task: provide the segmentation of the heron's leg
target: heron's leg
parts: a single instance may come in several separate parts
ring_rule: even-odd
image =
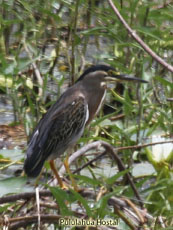
[[[72,185],[75,191],[78,192],[79,190],[75,180],[74,179],[72,174],[70,170],[68,160],[69,160],[69,156],[68,153],[64,161],[64,166],[66,170],[66,171],[69,175],[70,179],[72,183]]]
[[[58,173],[58,172],[55,166],[54,160],[51,160],[49,161],[51,169],[53,172],[61,188],[66,188],[66,186],[64,186],[64,184]]]

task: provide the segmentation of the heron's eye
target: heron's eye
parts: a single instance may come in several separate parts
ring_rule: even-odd
[[[112,70],[109,70],[108,73],[109,76],[115,75],[119,75],[120,73],[120,72]]]
[[[106,82],[102,81],[100,84],[101,88],[105,88],[103,89],[107,88],[107,86]]]

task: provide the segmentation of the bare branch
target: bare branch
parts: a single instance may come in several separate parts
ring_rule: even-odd
[[[158,144],[173,143],[173,140],[169,140],[171,141],[165,141],[152,143],[141,145],[129,146],[114,148],[109,143],[102,141],[97,141],[89,144],[80,149],[74,153],[69,157],[68,162],[69,166],[73,162],[78,158],[85,154],[88,151],[95,148],[104,147],[106,151],[104,151],[101,155],[104,156],[107,152],[110,153],[117,163],[119,170],[122,171],[126,169],[125,165],[124,164],[116,152],[129,149],[135,149],[133,150],[139,149],[150,146],[156,145]],[[128,172],[126,175],[128,181],[132,188],[134,192],[134,193],[139,201],[141,207],[143,207],[143,203],[133,181],[132,177]],[[64,165],[60,168],[59,172],[62,176],[65,172],[65,168]],[[100,157],[100,154],[97,158],[96,156],[96,160]]]
[[[93,149],[98,148],[102,146],[102,143],[107,143],[105,142],[98,141],[91,143],[87,145],[86,145],[77,151],[75,152],[69,157],[68,162],[69,165],[73,163],[75,160],[83,155],[88,151]],[[134,150],[143,148],[156,145],[161,144],[173,143],[173,140],[168,140],[170,141],[163,141],[151,143],[138,145],[130,146],[119,147],[114,149],[114,151],[120,151],[132,149],[133,150],[134,148]],[[65,168],[66,167],[62,166],[59,171],[60,175],[63,175],[65,172]],[[96,159],[91,162],[93,162],[102,156],[99,155]],[[105,152],[101,154],[103,156],[107,153]]]
[[[92,149],[99,148],[101,144],[100,141],[98,141],[88,144],[80,149],[74,153],[69,157],[68,162],[69,165],[73,162],[78,158],[85,154],[86,152]],[[59,173],[61,175],[63,175],[65,173],[65,169],[64,165],[60,168]]]
[[[33,223],[37,223],[39,216],[37,215],[33,215],[31,216],[26,216],[13,218],[9,218],[7,219],[7,223],[4,223],[4,225],[7,225],[9,230],[17,229],[21,227],[25,227]],[[44,214],[40,215],[41,221],[45,223],[57,223],[58,221],[61,217],[60,215],[42,215]]]
[[[35,192],[25,192],[27,193],[22,193],[13,195],[9,195],[2,197],[0,197],[0,204],[11,202],[14,202],[18,200],[25,199],[29,199],[35,197]],[[41,190],[43,191],[39,191],[40,198],[42,196],[52,196],[52,193],[48,190]]]

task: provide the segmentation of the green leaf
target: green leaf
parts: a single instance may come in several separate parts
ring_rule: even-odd
[[[91,125],[93,127],[97,126],[98,124],[107,119],[111,118],[111,117],[116,115],[116,113],[115,112],[98,118],[97,117],[96,121],[92,122]]]
[[[125,115],[130,115],[131,111],[133,111],[133,108],[131,100],[129,96],[128,90],[125,90],[124,95],[124,97],[125,103],[123,103],[124,105],[123,109],[124,107],[124,111]]]
[[[116,180],[121,177],[122,176],[123,176],[130,171],[130,169],[126,169],[126,170],[119,172],[113,176],[107,179],[106,182],[107,184],[111,185],[116,182],[114,181],[118,181]]]
[[[76,199],[82,204],[85,209],[88,216],[88,217],[92,217],[92,213],[91,209],[88,204],[88,201],[82,197],[79,193],[71,189],[70,190]]]
[[[97,214],[99,218],[104,218],[107,212],[107,208],[106,210],[108,199],[109,197],[104,196],[102,197],[101,198],[97,203],[96,208],[97,206]]]
[[[156,76],[155,79],[157,80],[165,86],[169,86],[172,90],[173,88],[173,83],[171,82],[170,82],[164,78],[159,76]]]
[[[58,204],[62,215],[67,216],[71,215],[74,213],[70,210],[69,210],[66,204],[66,201],[71,201],[71,200],[68,193],[65,191],[57,187],[49,187],[49,188],[56,200]]]
[[[107,31],[107,27],[97,27],[90,29],[82,31],[81,33],[80,31],[80,34],[87,35],[92,35],[103,34],[106,32],[103,32],[104,30]]]
[[[97,180],[86,176],[80,175],[73,175],[73,177],[77,178],[83,181],[84,183],[89,184],[96,186],[101,184],[101,182]]]
[[[157,37],[154,33],[156,32],[154,30],[152,34],[152,30],[144,27],[141,27],[137,29],[138,32],[139,30],[139,32],[147,35],[151,37],[161,41],[161,37],[160,39],[159,34]]]
[[[7,211],[7,210],[11,205],[12,204],[8,204],[6,205],[0,206],[0,213],[2,213],[6,211]]]
[[[113,195],[117,194],[115,192],[111,192],[111,193],[106,194],[100,198],[101,199],[97,202],[95,207],[97,208],[97,211],[99,218],[104,218],[107,212],[106,210],[108,199],[110,199]]]
[[[36,57],[31,60],[26,58],[24,59],[25,58],[18,60],[18,64],[16,68],[17,68],[17,71],[22,71],[30,65],[38,60],[39,60],[40,56]]]

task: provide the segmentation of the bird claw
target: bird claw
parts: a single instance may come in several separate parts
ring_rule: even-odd
[[[60,186],[62,190],[68,191],[70,187],[70,186],[66,184],[63,182],[61,186]]]

